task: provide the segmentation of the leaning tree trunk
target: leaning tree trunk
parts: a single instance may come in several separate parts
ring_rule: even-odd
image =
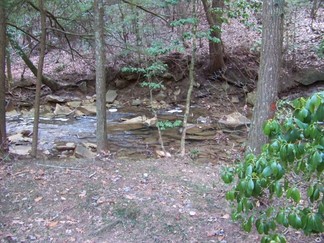
[[[261,57],[259,71],[259,78],[257,90],[257,98],[253,113],[251,128],[248,139],[248,146],[251,151],[257,153],[257,154],[261,152],[262,145],[267,142],[267,138],[263,133],[263,126],[266,121],[274,116],[276,100],[277,100],[279,82],[281,65],[283,36],[283,26],[284,0],[263,0],[263,25],[262,38]]]
[[[209,70],[212,72],[219,70],[225,67],[224,56],[223,45],[221,39],[221,35],[222,19],[224,4],[224,0],[212,0],[212,4],[210,8],[207,0],[202,0],[203,5],[204,9],[206,15],[210,30],[209,49]]]
[[[5,63],[6,41],[6,18],[5,7],[3,3],[1,3],[0,6],[0,155],[4,153],[6,149],[6,127],[5,96]]]
[[[10,36],[9,39],[11,45],[15,50],[16,48],[17,53],[23,60],[28,67],[35,76],[37,77],[38,70],[31,61],[26,54],[15,40]],[[60,89],[61,87],[57,82],[43,75],[42,76],[42,83],[49,87],[52,91],[56,91]]]
[[[43,0],[39,0],[39,6],[41,17],[41,31],[40,50],[39,61],[38,65],[37,76],[36,90],[34,108],[35,111],[34,114],[33,137],[32,142],[32,148],[31,155],[36,158],[37,152],[38,135],[39,121],[40,100],[40,96],[42,81],[45,52],[46,44],[46,15],[44,7],[44,3]]]
[[[96,132],[97,146],[97,153],[104,152],[107,150],[107,135],[106,112],[106,92],[105,69],[105,64],[104,31],[104,4],[103,0],[94,0],[95,20],[95,42],[96,64],[96,100],[97,122]]]

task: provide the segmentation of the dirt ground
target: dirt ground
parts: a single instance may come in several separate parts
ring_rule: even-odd
[[[261,237],[257,233],[247,234],[242,231],[237,223],[233,223],[230,217],[230,205],[224,200],[226,188],[219,177],[222,165],[197,163],[189,158],[185,159],[175,157],[170,159],[148,160],[90,160],[50,161],[30,160],[1,163],[0,168],[1,199],[0,208],[0,242],[224,242],[259,242]],[[285,232],[289,242],[323,242],[323,238],[314,236],[305,238],[301,232],[290,229]]]

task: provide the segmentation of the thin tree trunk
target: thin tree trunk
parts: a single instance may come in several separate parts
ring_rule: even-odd
[[[10,41],[12,47],[16,50],[18,54],[23,60],[28,67],[37,78],[38,70],[31,61],[26,54],[15,40],[11,37],[9,37],[9,41]],[[52,91],[56,91],[60,89],[61,87],[58,83],[51,79],[43,75],[42,76],[42,83],[49,87]]]
[[[6,37],[6,13],[4,4],[0,4],[0,155],[1,155],[7,150],[7,146],[6,142],[7,138],[6,131],[6,122],[5,101],[5,69]]]
[[[7,48],[6,53],[6,63],[7,77],[6,90],[10,90],[11,86],[12,86],[13,80],[11,64],[11,59],[10,52]],[[6,43],[8,48],[8,41]]]
[[[105,58],[104,25],[104,0],[94,0],[95,20],[95,41],[96,63],[96,100],[97,122],[96,132],[97,144],[97,153],[106,152],[108,144],[107,140],[106,107],[106,91],[105,68]]]
[[[45,52],[46,44],[46,13],[44,8],[44,4],[43,0],[39,0],[39,6],[41,17],[41,32],[40,49],[40,53],[38,65],[37,76],[36,90],[34,108],[34,120],[33,131],[32,144],[32,148],[31,155],[34,157],[38,156],[37,155],[37,150],[38,136],[39,120],[40,100],[40,96],[42,81]]]
[[[189,86],[186,99],[186,107],[183,122],[183,128],[180,145],[180,154],[182,157],[185,156],[185,142],[186,136],[187,122],[190,110],[191,96],[195,79],[194,77],[195,75],[195,69],[196,47],[196,38],[197,26],[195,23],[192,30],[193,34],[192,45],[192,52],[191,61],[189,69]],[[196,0],[194,0],[193,3],[193,16],[196,17]]]
[[[263,126],[266,121],[274,116],[276,100],[277,100],[282,55],[283,29],[284,0],[277,1],[273,0],[268,1],[264,0],[263,3],[263,24],[262,41],[261,58],[259,70],[259,78],[257,90],[257,99],[255,107],[254,106],[253,117],[251,127],[248,138],[248,146],[251,151],[257,154],[261,152],[262,145],[267,142],[267,138],[263,133]]]
[[[209,51],[209,70],[212,72],[223,69],[225,65],[224,58],[223,45],[221,39],[222,16],[223,12],[224,4],[224,0],[212,0],[212,4],[210,8],[207,0],[202,0],[203,5],[204,9],[206,15],[210,30]]]

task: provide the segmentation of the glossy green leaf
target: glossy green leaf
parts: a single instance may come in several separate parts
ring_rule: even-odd
[[[272,173],[271,167],[267,166],[267,168],[266,166],[262,172],[262,175],[265,177],[269,177]]]
[[[258,219],[256,222],[256,227],[259,234],[263,234],[264,232],[264,223],[260,220],[262,219]]]
[[[292,227],[296,229],[300,229],[302,226],[302,221],[300,217],[298,217],[300,216],[294,213],[290,213],[288,217],[289,226],[290,224]]]
[[[246,169],[245,176],[250,176],[251,175],[253,170],[253,166],[251,165],[252,164],[248,165]]]
[[[230,190],[232,191],[228,191],[226,194],[226,198],[225,196],[226,200],[230,201],[234,201],[235,197],[235,191],[234,190]]]
[[[292,189],[291,192],[291,198],[297,203],[299,203],[301,195],[300,196],[300,192],[296,187]]]
[[[248,181],[248,185],[247,189],[252,192],[254,188],[254,183],[252,179],[252,178]]]
[[[272,127],[272,125],[271,121],[269,121],[264,125],[263,130],[263,131],[266,136],[270,136]]]
[[[251,232],[252,226],[254,220],[253,216],[250,216],[248,220],[247,220],[243,223],[243,227],[244,231],[249,232],[247,233]]]
[[[283,195],[283,191],[281,183],[278,181],[276,181],[275,186],[275,193],[278,198],[279,198]]]

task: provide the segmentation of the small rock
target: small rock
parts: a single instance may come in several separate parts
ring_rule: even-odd
[[[165,95],[164,91],[161,90],[155,97],[157,101],[161,101],[165,99],[166,97],[166,93]]]
[[[47,102],[62,103],[66,102],[68,100],[64,97],[63,97],[55,95],[47,95],[45,99]]]
[[[88,87],[87,88],[87,83],[88,82],[84,81],[80,83],[79,86],[80,91],[84,93],[87,93]]]
[[[249,104],[254,106],[256,102],[256,97],[257,99],[256,94],[256,92],[254,91],[252,92],[251,92],[247,94],[246,102]]]
[[[74,109],[80,106],[81,105],[81,101],[69,101],[71,102],[67,102],[67,104],[70,108]]]
[[[96,154],[92,152],[88,149],[82,145],[77,145],[75,149],[75,157],[78,158],[95,158],[96,156]]]
[[[250,124],[250,120],[241,114],[242,113],[236,112],[234,112],[228,115],[223,116],[219,121],[219,123],[224,125],[229,128],[234,128],[238,127],[242,125],[246,125]]]
[[[81,112],[85,115],[95,115],[96,113],[96,105],[95,103],[91,103],[93,104],[84,105],[77,108],[77,110]]]
[[[232,96],[231,101],[234,105],[235,104],[239,103],[239,98],[236,96]]]
[[[6,111],[6,117],[13,117],[21,115],[15,110],[12,110],[10,111]]]
[[[59,105],[60,104],[56,104],[56,106],[54,112],[55,115],[69,115],[74,112],[68,107]]]
[[[189,214],[191,216],[195,216],[196,214],[196,212],[194,211],[190,211]]]
[[[208,124],[212,123],[211,122],[211,118],[209,117],[210,116],[204,117],[201,116],[197,118],[197,123]]]
[[[37,237],[33,235],[29,235],[27,238],[27,239],[32,241],[37,240]]]
[[[136,100],[132,100],[132,106],[138,106],[142,104],[142,101],[139,99],[134,99]]]
[[[59,151],[72,150],[74,150],[76,147],[75,143],[60,143],[56,145],[56,149]]]
[[[116,90],[108,90],[106,94],[106,102],[109,103],[113,103],[117,97],[118,95]]]
[[[158,157],[171,157],[171,154],[169,152],[165,152],[161,150],[157,150],[155,151]]]

